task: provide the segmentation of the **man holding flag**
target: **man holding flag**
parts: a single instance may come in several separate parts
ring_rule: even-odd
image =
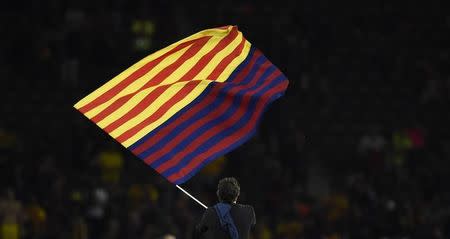
[[[193,239],[205,239],[209,238],[220,239],[225,238],[238,239],[244,239],[249,238],[250,231],[256,223],[256,220],[253,206],[237,204],[237,200],[240,193],[240,187],[238,182],[235,178],[231,177],[229,178],[225,178],[219,181],[217,191],[217,195],[220,202],[215,205],[207,209],[204,213],[200,223],[195,227]]]
[[[255,132],[261,117],[269,104],[283,95],[288,85],[288,81],[284,74],[257,49],[248,42],[236,26],[225,26],[201,31],[147,56],[78,102],[74,107],[144,162],[205,208],[207,208],[203,219],[196,231],[196,236],[207,236],[207,238],[248,238],[250,226],[256,224],[253,207],[236,204],[240,189],[238,182],[233,178],[225,178],[219,182],[217,193],[220,202],[210,209],[179,186],[188,180],[209,163],[239,146],[249,139]]]

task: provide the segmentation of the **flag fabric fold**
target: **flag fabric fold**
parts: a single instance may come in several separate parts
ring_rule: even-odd
[[[170,181],[177,184],[185,182],[208,163],[239,146],[251,137],[255,131],[262,113],[270,103],[283,95],[288,85],[287,78],[257,49],[250,44],[236,26],[227,26],[202,31],[173,44],[146,57],[117,76],[78,102],[74,107],[134,154]]]

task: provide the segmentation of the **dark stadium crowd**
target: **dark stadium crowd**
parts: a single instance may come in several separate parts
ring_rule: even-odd
[[[445,8],[432,1],[406,4],[394,1],[275,1],[237,0],[199,1],[47,0],[29,2],[9,1],[0,8],[0,78],[0,239],[42,239],[189,238],[204,209],[109,137],[72,107],[74,103],[143,57],[180,39],[203,29],[226,25],[237,25],[251,43],[260,49],[291,80],[287,93],[266,112],[256,135],[236,150],[213,162],[182,186],[206,204],[211,206],[217,201],[215,193],[218,180],[226,176],[235,176],[241,184],[240,203],[253,205],[257,214],[252,239],[423,239],[450,239],[450,94],[450,17]]]

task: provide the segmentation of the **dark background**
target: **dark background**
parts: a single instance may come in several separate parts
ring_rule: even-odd
[[[418,2],[376,1],[232,1],[226,0],[204,1],[128,1],[124,0],[98,1],[54,1],[6,1],[0,9],[0,188],[0,238],[174,238],[188,238],[203,209],[117,143],[72,107],[80,99],[143,57],[178,40],[203,29],[227,25],[237,25],[251,43],[262,51],[291,80],[286,96],[274,103],[266,114],[257,135],[238,149],[205,169],[185,184],[185,188],[209,206],[215,204],[215,184],[223,176],[235,176],[241,183],[241,202],[255,206],[257,223],[253,239],[314,238],[450,238],[450,196],[448,188],[450,177],[450,72],[449,68],[450,16],[447,9],[435,1]]]

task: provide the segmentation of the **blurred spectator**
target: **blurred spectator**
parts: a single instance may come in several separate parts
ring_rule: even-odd
[[[409,139],[411,145],[411,149],[418,150],[418,149],[422,149],[425,145],[425,132],[420,127],[416,126],[413,127],[409,128],[408,127],[405,131],[406,135],[410,138]]]
[[[89,232],[88,231],[88,226],[85,220],[80,216],[75,216],[72,223],[72,239],[88,239]]]
[[[392,153],[392,161],[395,165],[399,166],[403,166],[404,165],[406,160],[407,160],[406,156],[407,150],[411,149],[411,140],[410,138],[403,129],[401,129],[393,132],[392,137],[393,152]]]
[[[175,239],[177,238],[173,235],[171,234],[167,234],[163,236],[162,239]]]
[[[148,19],[136,19],[132,21],[131,30],[134,35],[133,45],[133,49],[139,52],[147,53],[152,49],[153,45],[152,37],[155,31],[155,26],[154,22]]]
[[[5,239],[18,239],[22,237],[23,229],[23,223],[25,219],[25,213],[22,206],[22,203],[16,200],[14,192],[10,189],[7,189],[2,195],[0,199],[0,218],[1,222],[0,227],[0,238]]]
[[[98,156],[98,164],[100,168],[101,178],[104,183],[114,185],[119,183],[123,168],[123,157],[119,151],[112,149],[106,149],[108,150],[101,151]]]
[[[264,220],[259,220],[256,226],[254,236],[255,239],[269,239],[273,238],[273,233],[270,228]]]
[[[382,134],[381,134],[379,126],[372,126],[368,132],[362,136],[359,142],[358,150],[363,154],[366,155],[370,153],[377,153],[382,152],[385,148],[387,143],[386,140]]]
[[[36,238],[40,238],[44,237],[46,228],[47,218],[46,210],[35,200],[37,199],[33,199],[30,204],[26,206],[26,211],[27,217],[31,224],[30,232],[29,233],[33,235],[35,235]]]

